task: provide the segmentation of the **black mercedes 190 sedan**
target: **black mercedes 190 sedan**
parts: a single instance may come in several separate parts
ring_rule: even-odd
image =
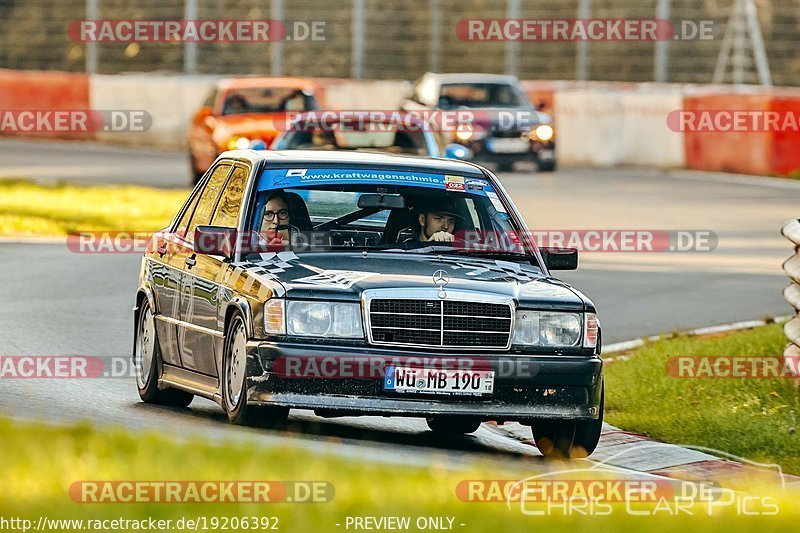
[[[516,421],[531,426],[536,444],[545,455],[576,457],[591,454],[598,443],[603,417],[603,384],[600,324],[591,300],[551,274],[551,270],[577,268],[576,250],[537,248],[514,204],[496,177],[484,168],[467,162],[363,153],[240,150],[222,153],[201,179],[168,228],[154,234],[142,263],[134,310],[134,357],[139,395],[147,403],[187,406],[196,395],[218,402],[233,423],[273,427],[285,421],[290,409],[309,409],[322,416],[373,415],[423,417],[434,432],[469,434],[484,421]]]

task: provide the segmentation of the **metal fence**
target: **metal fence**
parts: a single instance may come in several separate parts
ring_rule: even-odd
[[[754,83],[764,80],[757,75],[760,57],[766,59],[775,85],[800,85],[800,51],[796,45],[800,26],[800,0],[537,0],[406,0],[399,2],[375,0],[136,0],[0,0],[0,67],[16,69],[49,69],[105,73],[161,71],[206,74],[260,74],[382,79],[412,79],[427,71],[509,72],[525,79],[628,81],[712,82],[727,31],[730,51],[729,68],[739,72],[723,81]],[[567,19],[584,18],[668,18],[672,20],[712,20],[715,26],[715,39],[702,41],[620,42],[473,42],[460,40],[454,31],[459,20],[470,18],[494,18]],[[290,24],[296,21],[319,21],[324,23],[324,40],[265,43],[84,43],[71,40],[65,28],[75,19],[187,19],[273,19]],[[751,6],[753,17],[728,25],[734,5]],[[759,31],[761,39],[746,37],[752,22]]]
[[[784,297],[795,310],[795,316],[784,325],[784,331],[789,341],[784,353],[784,358],[800,361],[800,220],[791,220],[784,225],[781,232],[794,246],[794,255],[784,262],[783,267],[791,282],[783,291]]]

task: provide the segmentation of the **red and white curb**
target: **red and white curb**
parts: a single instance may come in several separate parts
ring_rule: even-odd
[[[594,463],[645,474],[696,483],[733,488],[745,488],[754,484],[773,486],[780,489],[800,489],[800,477],[784,474],[778,465],[757,463],[738,458],[719,457],[725,452],[710,449],[692,448],[655,441],[643,435],[622,430],[609,424],[604,424],[598,447],[588,460]],[[530,427],[515,423],[498,425],[489,423],[486,427],[498,434],[504,435],[524,444],[535,446]]]

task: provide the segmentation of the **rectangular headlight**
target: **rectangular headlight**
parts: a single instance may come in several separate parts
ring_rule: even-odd
[[[319,301],[286,301],[286,331],[287,335],[338,338],[364,338],[360,303],[343,303]]]
[[[567,347],[576,346],[580,341],[582,330],[582,318],[580,313],[553,312],[517,310],[515,317],[515,323],[513,343],[519,345],[550,347]]]

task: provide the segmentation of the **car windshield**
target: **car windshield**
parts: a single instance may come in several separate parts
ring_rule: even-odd
[[[515,85],[501,83],[460,83],[456,84],[443,84],[441,87],[438,107],[442,109],[453,109],[461,107],[472,108],[501,108],[524,107],[531,106],[527,98]]]
[[[278,88],[246,88],[229,90],[225,95],[222,114],[227,115],[249,113],[267,113],[297,111],[306,111],[313,108],[313,97],[307,94],[301,88],[287,87]]]
[[[267,242],[284,241],[285,249],[302,252],[324,251],[389,250],[410,253],[462,254],[475,256],[498,257],[530,261],[532,252],[520,243],[521,228],[516,226],[506,206],[488,179],[469,176],[393,170],[293,168],[264,170],[260,177],[248,228]]]
[[[384,131],[341,131],[337,129],[313,131],[294,131],[286,133],[277,143],[276,149],[352,150],[363,151],[372,151],[425,156],[434,156],[439,154],[430,154],[423,131],[399,131],[395,128],[388,128]]]

